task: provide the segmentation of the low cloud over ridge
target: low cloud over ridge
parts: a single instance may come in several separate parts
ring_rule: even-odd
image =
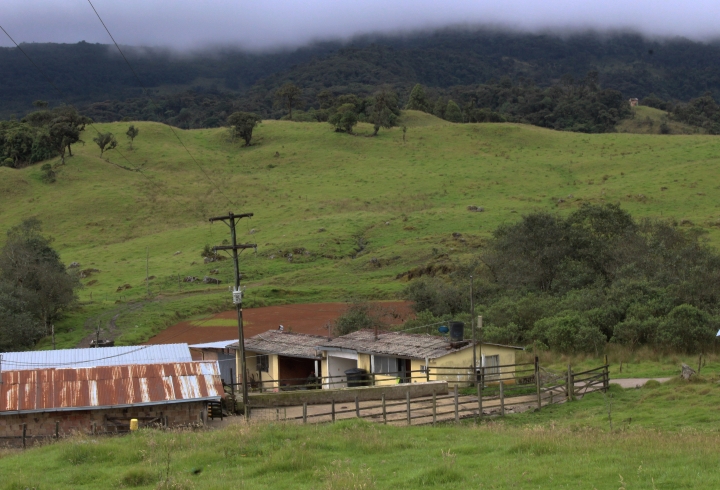
[[[456,25],[492,25],[521,31],[630,30],[652,36],[683,36],[695,40],[720,39],[720,11],[715,3],[707,0],[665,1],[650,0],[587,2],[564,0],[507,0],[503,2],[480,0],[473,1],[459,0],[364,0],[353,2],[340,2],[328,0],[271,0],[260,2],[217,0],[210,2],[183,0],[164,2],[157,0],[94,0],[94,4],[118,42],[128,45],[164,46],[182,49],[231,44],[253,50],[298,45],[321,39],[344,39],[367,33],[398,33]],[[88,3],[81,0],[4,0],[1,23],[20,42],[60,42],[73,43],[81,41],[108,43],[109,39]],[[9,46],[11,42],[2,35],[0,45]]]

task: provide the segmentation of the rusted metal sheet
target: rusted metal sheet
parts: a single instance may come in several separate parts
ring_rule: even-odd
[[[218,366],[216,361],[189,362],[83,368],[27,370],[19,371],[3,371],[0,389],[0,415],[11,413],[103,408],[218,399],[224,394]]]

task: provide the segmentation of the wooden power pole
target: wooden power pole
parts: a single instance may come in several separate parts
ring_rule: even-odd
[[[231,212],[226,216],[214,217],[209,219],[210,222],[218,221],[222,221],[229,226],[231,234],[231,245],[225,246],[217,246],[213,248],[214,251],[223,250],[231,250],[233,254],[234,266],[234,280],[233,301],[236,307],[238,323],[238,341],[241,360],[242,378],[242,387],[243,403],[246,413],[249,402],[248,395],[248,383],[245,348],[244,343],[242,303],[242,292],[240,288],[240,273],[238,259],[238,250],[253,248],[257,249],[257,244],[237,244],[236,237],[236,221],[240,219],[253,216],[253,213],[245,213],[236,215]]]
[[[471,319],[470,323],[472,334],[473,356],[473,384],[475,384],[477,377],[477,351],[476,353],[477,348],[475,326],[474,319],[475,315],[474,302],[474,279],[472,275],[470,277],[471,282],[470,295],[470,299]]]

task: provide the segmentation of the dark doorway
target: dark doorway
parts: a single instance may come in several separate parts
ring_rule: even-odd
[[[290,357],[278,356],[279,370],[280,386],[294,386],[306,384],[308,378],[315,370],[315,360],[311,359]],[[319,376],[320,373],[315,374]]]

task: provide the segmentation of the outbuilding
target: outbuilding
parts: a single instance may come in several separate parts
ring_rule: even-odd
[[[182,362],[162,364],[140,364],[117,366],[54,368],[2,371],[0,389],[0,438],[12,442],[23,435],[23,425],[29,438],[53,437],[58,432],[62,434],[104,432],[120,432],[128,430],[131,418],[138,419],[141,426],[155,423],[167,426],[181,426],[202,423],[206,416],[209,402],[219,401],[224,394],[217,362]]]

